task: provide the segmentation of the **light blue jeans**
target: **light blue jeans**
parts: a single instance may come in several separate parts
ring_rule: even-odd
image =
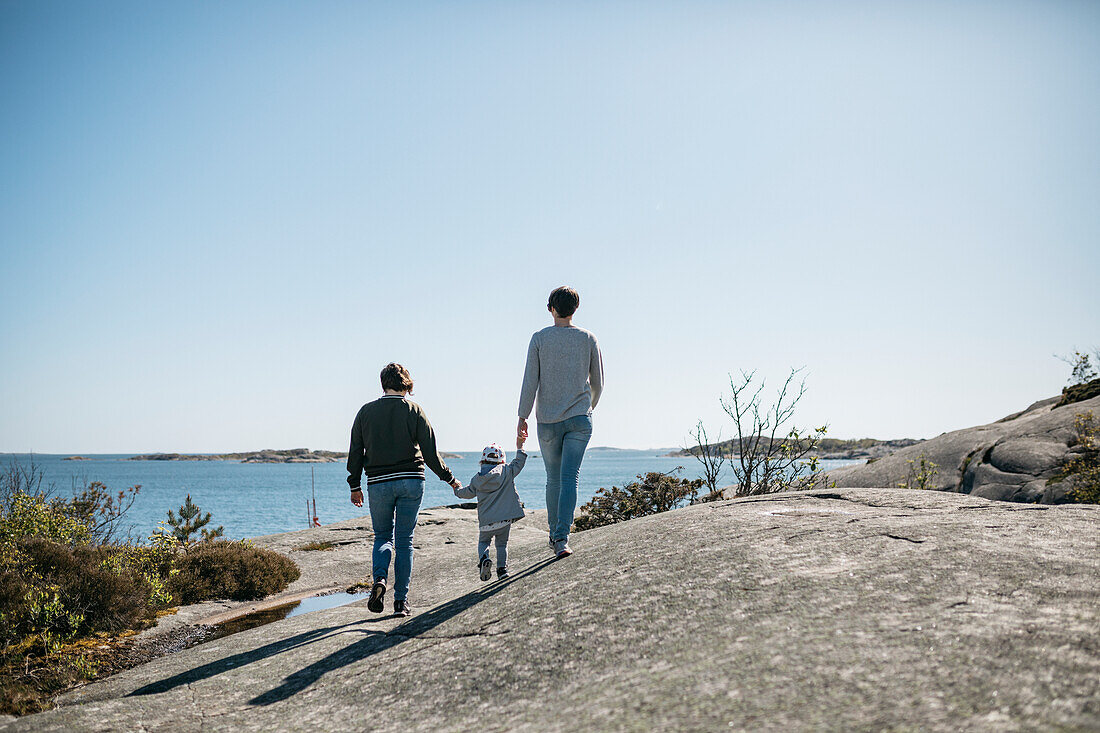
[[[372,571],[374,580],[386,580],[392,556],[394,566],[393,597],[395,601],[407,599],[411,578],[413,551],[413,536],[425,485],[424,479],[404,479],[374,484],[368,483],[367,492],[374,536]]]
[[[538,423],[538,438],[547,476],[546,499],[550,537],[552,541],[568,540],[576,506],[580,469],[586,448],[592,434],[592,418],[587,415],[578,415],[556,423]]]

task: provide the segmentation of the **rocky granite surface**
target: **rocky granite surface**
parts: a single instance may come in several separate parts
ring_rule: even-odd
[[[57,709],[6,723],[3,731],[402,730],[415,731],[714,730],[1097,730],[1100,726],[1100,508],[1023,505],[949,493],[884,489],[845,489],[750,498],[700,505],[574,535],[575,556],[553,561],[538,516],[519,523],[514,534],[510,580],[481,583],[474,567],[475,520],[470,509],[428,510],[421,515],[410,619],[370,614],[363,602],[297,616],[166,656],[63,696]],[[357,518],[335,525],[260,539],[257,543],[289,551],[304,568],[298,587],[350,584],[368,568],[369,522]],[[292,548],[318,540],[342,543],[333,551],[300,552]]]
[[[1066,500],[1066,493],[1072,486],[1072,480],[1051,482],[1066,461],[1082,449],[1077,443],[1073,420],[1078,413],[1091,412],[1100,419],[1100,396],[1055,408],[1060,398],[1054,397],[1034,404],[1024,410],[990,424],[949,432],[865,464],[833,469],[828,475],[841,487],[895,486],[905,481],[911,461],[918,461],[923,456],[937,465],[937,474],[932,482],[932,488],[994,499],[1024,502],[1059,503]]]

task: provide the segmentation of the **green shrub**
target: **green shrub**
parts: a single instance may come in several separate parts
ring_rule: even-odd
[[[27,494],[20,492],[10,497],[7,509],[0,514],[0,545],[10,548],[13,544],[27,538],[36,537],[60,543],[73,545],[90,542],[92,535],[88,525],[67,511],[64,502],[48,500],[44,494]]]
[[[1100,379],[1094,379],[1087,382],[1063,388],[1061,400],[1054,407],[1056,408],[1093,398],[1100,395]]]
[[[1078,503],[1100,503],[1100,429],[1093,413],[1089,412],[1076,414],[1074,424],[1077,435],[1077,441],[1083,451],[1068,460],[1059,472],[1047,483],[1057,483],[1069,477],[1073,477],[1073,488],[1067,492],[1067,500]]]
[[[242,543],[207,541],[223,530],[206,528],[210,518],[187,500],[170,531],[163,527],[143,544],[119,541],[117,529],[140,487],[113,493],[100,483],[87,484],[70,498],[53,497],[52,488],[42,489],[42,474],[32,462],[29,468],[13,462],[0,470],[0,714],[26,714],[49,707],[49,697],[121,663],[113,651],[124,640],[105,636],[148,624],[160,608],[214,597],[251,600],[279,591],[300,575],[296,566],[283,556]],[[93,643],[85,640],[96,634],[106,637]],[[189,544],[197,533],[205,541]]]
[[[22,542],[19,549],[27,565],[22,581],[34,591],[26,596],[25,634],[45,631],[66,639],[101,631],[116,632],[130,627],[138,619],[149,614],[149,584],[141,573],[130,567],[112,567],[112,549],[108,547],[78,546],[73,548],[47,540],[32,538]],[[50,601],[37,604],[48,608],[50,602],[56,605],[56,613],[35,611],[34,597]]]
[[[275,552],[253,546],[245,542],[211,541],[196,544],[187,550],[176,562],[178,572],[170,579],[170,588],[173,596],[179,603],[188,604],[210,599],[255,600],[280,591],[300,576],[297,566],[289,559]]]
[[[683,467],[679,467],[668,473],[650,472],[636,476],[640,480],[621,487],[600,488],[592,499],[583,506],[574,524],[574,530],[580,531],[667,511],[682,505],[694,502],[703,483],[701,479],[689,480],[675,476]]]
[[[140,485],[113,493],[101,482],[86,483],[69,498],[54,496],[52,486],[42,489],[43,473],[32,461],[28,466],[13,460],[0,471],[0,544],[32,536],[43,538],[66,544],[113,544],[117,542],[123,518],[133,504],[140,489]]]
[[[938,472],[938,465],[930,460],[922,453],[917,459],[907,459],[908,466],[905,480],[897,484],[897,488],[926,490],[934,488],[934,482]]]

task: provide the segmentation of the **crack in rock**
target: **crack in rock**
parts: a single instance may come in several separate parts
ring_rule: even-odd
[[[806,536],[810,534],[824,532],[824,530],[820,529],[810,529],[790,536],[785,538],[785,542],[789,544],[793,540]]]
[[[888,533],[884,533],[880,536],[884,536],[892,539],[903,540],[915,544],[921,544],[927,541],[925,540],[918,540],[903,536]]]

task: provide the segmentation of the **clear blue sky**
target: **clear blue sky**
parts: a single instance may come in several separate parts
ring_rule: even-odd
[[[808,367],[802,423],[830,422],[833,437],[922,437],[998,418],[1061,389],[1069,370],[1052,355],[1100,345],[1100,4],[1093,2],[765,2],[667,3],[63,2],[3,0],[0,14],[0,452],[220,451],[294,447],[343,449],[356,408],[378,395],[378,370],[391,359],[408,365],[445,449],[474,449],[511,436],[529,334],[547,324],[545,297],[558,284],[572,284],[583,296],[576,322],[596,332],[605,354],[607,390],[596,416],[594,444],[643,447],[680,445],[697,418],[723,425],[717,400],[731,371],[752,367],[775,379],[790,365]]]

